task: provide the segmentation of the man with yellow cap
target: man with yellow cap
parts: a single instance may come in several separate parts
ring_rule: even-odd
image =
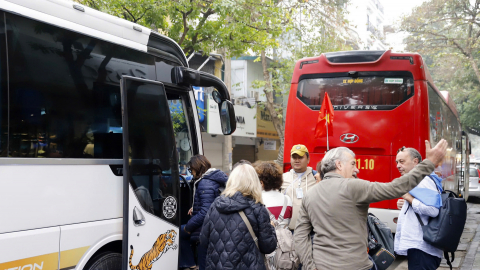
[[[314,175],[315,173],[312,168],[308,166],[310,159],[308,150],[305,145],[297,144],[292,147],[290,158],[292,169],[289,171],[283,174],[283,183],[281,189],[282,193],[289,196],[293,202],[292,217],[289,226],[289,230],[295,230],[297,215],[302,203],[302,199],[308,191],[316,182]]]

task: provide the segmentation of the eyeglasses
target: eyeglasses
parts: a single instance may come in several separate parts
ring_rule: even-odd
[[[402,147],[399,149],[398,148],[397,155],[400,151],[401,152],[407,148],[404,146]]]

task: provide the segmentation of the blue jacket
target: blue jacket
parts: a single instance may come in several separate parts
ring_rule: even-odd
[[[206,216],[200,237],[201,248],[207,248],[206,269],[236,269],[261,270],[265,269],[263,254],[267,254],[272,252],[276,249],[277,243],[276,233],[274,228],[270,223],[269,215],[264,205],[255,203],[253,199],[243,196],[239,191],[231,197],[219,196],[215,201],[209,210]],[[246,225],[238,213],[239,210],[243,210],[252,227],[254,232],[258,239],[258,249]]]
[[[220,194],[219,187],[225,187],[228,177],[225,173],[220,170],[215,170],[213,171],[207,171],[200,179],[195,181],[195,188],[193,209],[192,216],[185,226],[186,230],[191,233],[191,241],[197,241],[204,221],[205,216],[208,210],[213,202]]]

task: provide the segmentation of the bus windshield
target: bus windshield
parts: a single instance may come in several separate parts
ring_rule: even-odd
[[[341,73],[336,76],[324,77],[320,74],[315,78],[307,78],[300,81],[298,86],[297,97],[306,105],[313,109],[319,109],[324,97],[325,92],[327,92],[335,109],[369,109],[373,106],[376,109],[392,109],[399,105],[413,95],[414,90],[413,77],[409,72],[364,72],[355,77],[348,76],[348,74]]]

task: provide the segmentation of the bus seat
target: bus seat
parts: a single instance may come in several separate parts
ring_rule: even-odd
[[[153,214],[154,214],[154,207],[153,203],[152,198],[149,191],[146,187],[142,186],[139,186],[139,187],[134,190],[136,191],[134,191],[143,209]]]

